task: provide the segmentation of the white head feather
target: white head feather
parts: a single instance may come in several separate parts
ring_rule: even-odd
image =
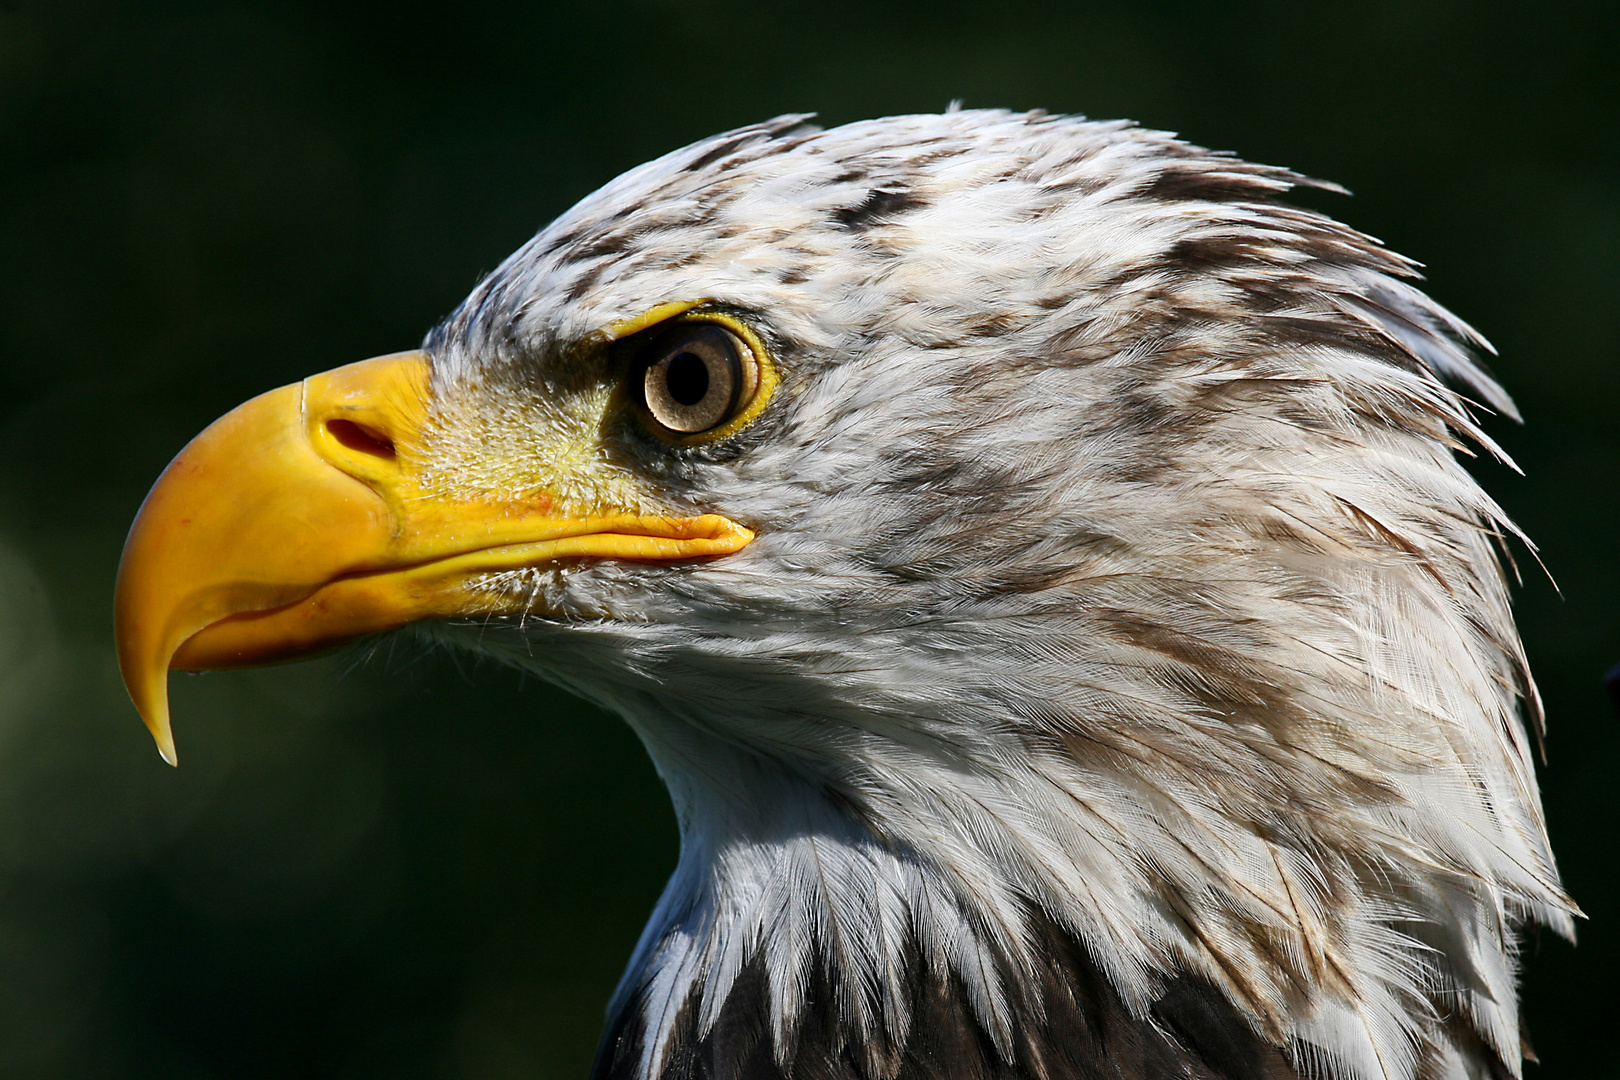
[[[1528,921],[1569,933],[1571,912],[1545,837],[1522,708],[1540,723],[1494,544],[1515,530],[1452,454],[1467,441],[1495,450],[1448,378],[1503,412],[1511,403],[1469,355],[1483,341],[1409,283],[1412,265],[1352,229],[1274,198],[1304,180],[1127,124],[963,110],[816,130],[791,118],[715,137],[631,171],[576,206],[508,260],[433,337],[442,483],[471,489],[496,483],[478,462],[528,460],[577,499],[725,513],[761,532],[739,555],[675,567],[596,563],[494,582],[532,595],[534,612],[499,648],[630,720],[668,783],[682,825],[682,859],[625,978],[603,1075],[727,1075],[715,1041],[742,1002],[764,1019],[775,1065],[843,1061],[853,1075],[904,1076],[928,1038],[919,986],[952,987],[1006,1075],[1062,1074],[1065,1049],[1046,973],[1094,966],[1124,1018],[1186,1044],[1167,1003],[1190,985],[1299,1073],[1361,1080],[1518,1075],[1514,932]],[[613,377],[577,348],[597,329],[669,301],[698,299],[740,313],[775,350],[785,385],[760,421],[724,445],[674,453],[604,425],[589,459],[562,463],[538,430],[590,431]],[[1075,959],[1053,960],[1052,941],[1073,943]]]

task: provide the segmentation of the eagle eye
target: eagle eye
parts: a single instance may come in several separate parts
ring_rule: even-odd
[[[641,401],[651,422],[669,436],[684,437],[708,433],[732,420],[748,407],[760,386],[759,363],[752,349],[735,333],[715,321],[681,322],[653,336],[641,353]]]

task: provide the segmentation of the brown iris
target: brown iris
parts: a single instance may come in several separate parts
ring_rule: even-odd
[[[759,379],[756,361],[747,345],[726,327],[710,322],[689,322],[676,325],[656,335],[643,352],[642,399],[651,420],[669,434],[683,436],[699,434],[718,427],[734,417],[755,395]]]

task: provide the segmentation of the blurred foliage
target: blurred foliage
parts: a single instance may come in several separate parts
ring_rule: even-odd
[[[1527,1008],[1545,1076],[1596,1076],[1611,1068],[1609,975],[1620,963],[1615,774],[1620,731],[1599,679],[1620,654],[1618,383],[1610,308],[1620,291],[1620,7],[1608,0],[1523,3],[1393,0],[1354,5],[1133,3],[573,2],[474,0],[435,11],[389,3],[56,0],[0,5],[0,1040],[0,1075],[23,1077],[583,1077],[609,992],[675,856],[674,824],[654,774],[618,721],[508,672],[400,645],[306,665],[175,681],[181,770],[163,768],[119,686],[110,643],[110,595],[121,539],[146,487],[189,436],[240,399],[321,369],[412,345],[479,277],[544,221],[624,168],[700,136],[780,112],[817,109],[828,123],[965,102],[1126,117],[1346,183],[1358,196],[1307,198],[1432,265],[1431,291],[1490,335],[1528,424],[1491,424],[1527,475],[1483,464],[1480,474],[1537,542],[1561,596],[1528,558],[1519,611],[1552,723],[1546,804],[1571,889],[1591,917],[1577,950],[1549,940],[1528,949]]]

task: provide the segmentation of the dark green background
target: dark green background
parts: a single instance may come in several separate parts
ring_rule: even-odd
[[[616,975],[674,859],[674,824],[651,768],[618,721],[495,667],[399,647],[259,672],[175,680],[180,771],[162,766],[119,685],[110,642],[110,598],[120,541],[146,487],[189,436],[239,400],[302,375],[413,344],[479,277],[542,223],[623,169],[700,136],[785,111],[818,110],[827,123],[943,107],[949,101],[1127,117],[1347,184],[1357,196],[1309,199],[1429,264],[1432,292],[1491,336],[1527,425],[1489,424],[1528,475],[1485,464],[1479,473],[1536,541],[1562,596],[1528,558],[1518,610],[1551,717],[1546,806],[1570,887],[1591,917],[1575,950],[1549,938],[1528,947],[1527,1008],[1546,1077],[1620,1076],[1615,1051],[1617,727],[1599,677],[1620,655],[1616,535],[1620,449],[1614,303],[1620,288],[1620,4],[1419,2],[1046,4],[464,3],[433,13],[382,3],[56,3],[0,6],[0,1076],[48,1078],[583,1077]]]

